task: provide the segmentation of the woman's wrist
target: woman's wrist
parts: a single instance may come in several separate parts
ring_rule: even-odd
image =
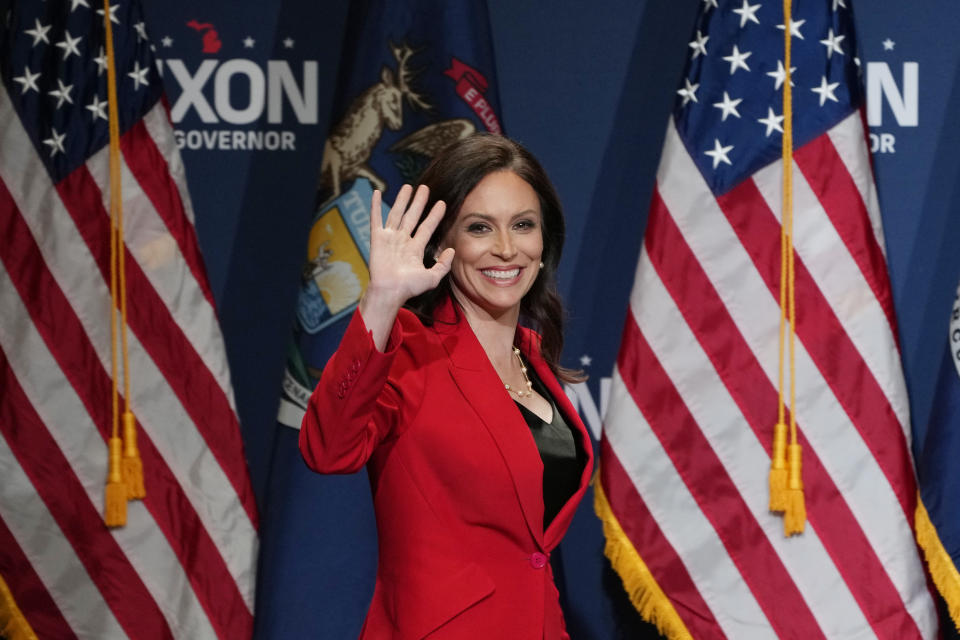
[[[362,312],[366,318],[365,312],[370,312],[377,315],[382,314],[395,316],[396,314],[406,301],[406,298],[393,290],[379,288],[371,283],[367,288],[359,303]]]
[[[370,332],[376,347],[381,353],[385,350],[388,339],[397,315],[405,300],[401,300],[398,296],[389,292],[378,291],[372,287],[368,287],[358,306],[360,314],[366,327]]]

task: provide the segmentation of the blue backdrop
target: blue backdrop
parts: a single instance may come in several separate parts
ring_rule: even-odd
[[[165,1],[147,3],[149,33],[157,48],[188,175],[200,238],[224,330],[254,486],[263,507],[280,386],[306,238],[312,216],[323,141],[329,127],[348,0],[259,2],[252,0]],[[610,373],[618,343],[663,135],[692,28],[698,0],[571,2],[488,0],[504,128],[538,155],[558,187],[567,212],[569,236],[559,280],[571,314],[564,363],[584,367],[593,377],[579,397],[587,421],[602,410],[602,379]],[[916,429],[924,429],[947,336],[947,322],[960,269],[960,228],[951,212],[960,209],[960,129],[952,115],[960,112],[960,42],[955,36],[960,7],[952,0],[911,3],[877,0],[855,6],[861,59],[867,83],[868,114],[904,363]],[[586,499],[560,552],[560,578],[566,586],[568,620],[575,637],[617,638],[635,623],[620,611],[616,578],[605,572],[599,526]],[[336,576],[319,578],[308,599],[316,605],[307,615],[344,619],[344,630],[360,628],[375,547],[369,504],[351,499],[343,514],[361,538],[347,547],[337,572],[357,568],[359,588],[338,591]]]

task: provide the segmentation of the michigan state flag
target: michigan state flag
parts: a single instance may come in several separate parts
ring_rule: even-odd
[[[390,203],[403,183],[413,183],[434,154],[449,143],[477,131],[502,132],[486,3],[480,0],[353,1],[349,11],[331,127],[326,140],[318,179],[316,206],[309,232],[302,245],[303,263],[292,338],[289,346],[263,515],[256,629],[258,637],[281,638],[292,637],[356,638],[372,593],[377,553],[371,501],[365,471],[351,476],[320,476],[308,471],[297,450],[298,431],[308,398],[369,281],[369,207],[373,189],[381,189]]]
[[[925,433],[914,432],[914,443],[920,493],[916,517],[917,538],[924,551],[933,580],[946,602],[955,625],[960,629],[960,504],[960,285],[950,318],[948,339],[941,366],[934,398],[934,404]]]

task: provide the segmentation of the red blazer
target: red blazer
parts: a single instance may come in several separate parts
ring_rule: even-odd
[[[425,327],[412,312],[400,311],[384,353],[379,353],[357,312],[311,397],[300,435],[300,449],[309,467],[322,473],[350,473],[367,465],[373,493],[379,540],[379,562],[374,594],[361,635],[364,640],[434,638],[440,640],[502,638],[534,640],[568,638],[548,557],[567,529],[592,473],[592,446],[586,429],[538,351],[539,336],[520,328],[517,345],[549,390],[588,455],[578,490],[544,532],[543,523],[542,463],[530,430],[469,327],[449,301],[437,311],[434,327]]]

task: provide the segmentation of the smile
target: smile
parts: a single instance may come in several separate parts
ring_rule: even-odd
[[[510,269],[485,269],[481,270],[482,274],[487,277],[499,281],[509,281],[515,279],[520,273],[521,269],[518,267]]]

